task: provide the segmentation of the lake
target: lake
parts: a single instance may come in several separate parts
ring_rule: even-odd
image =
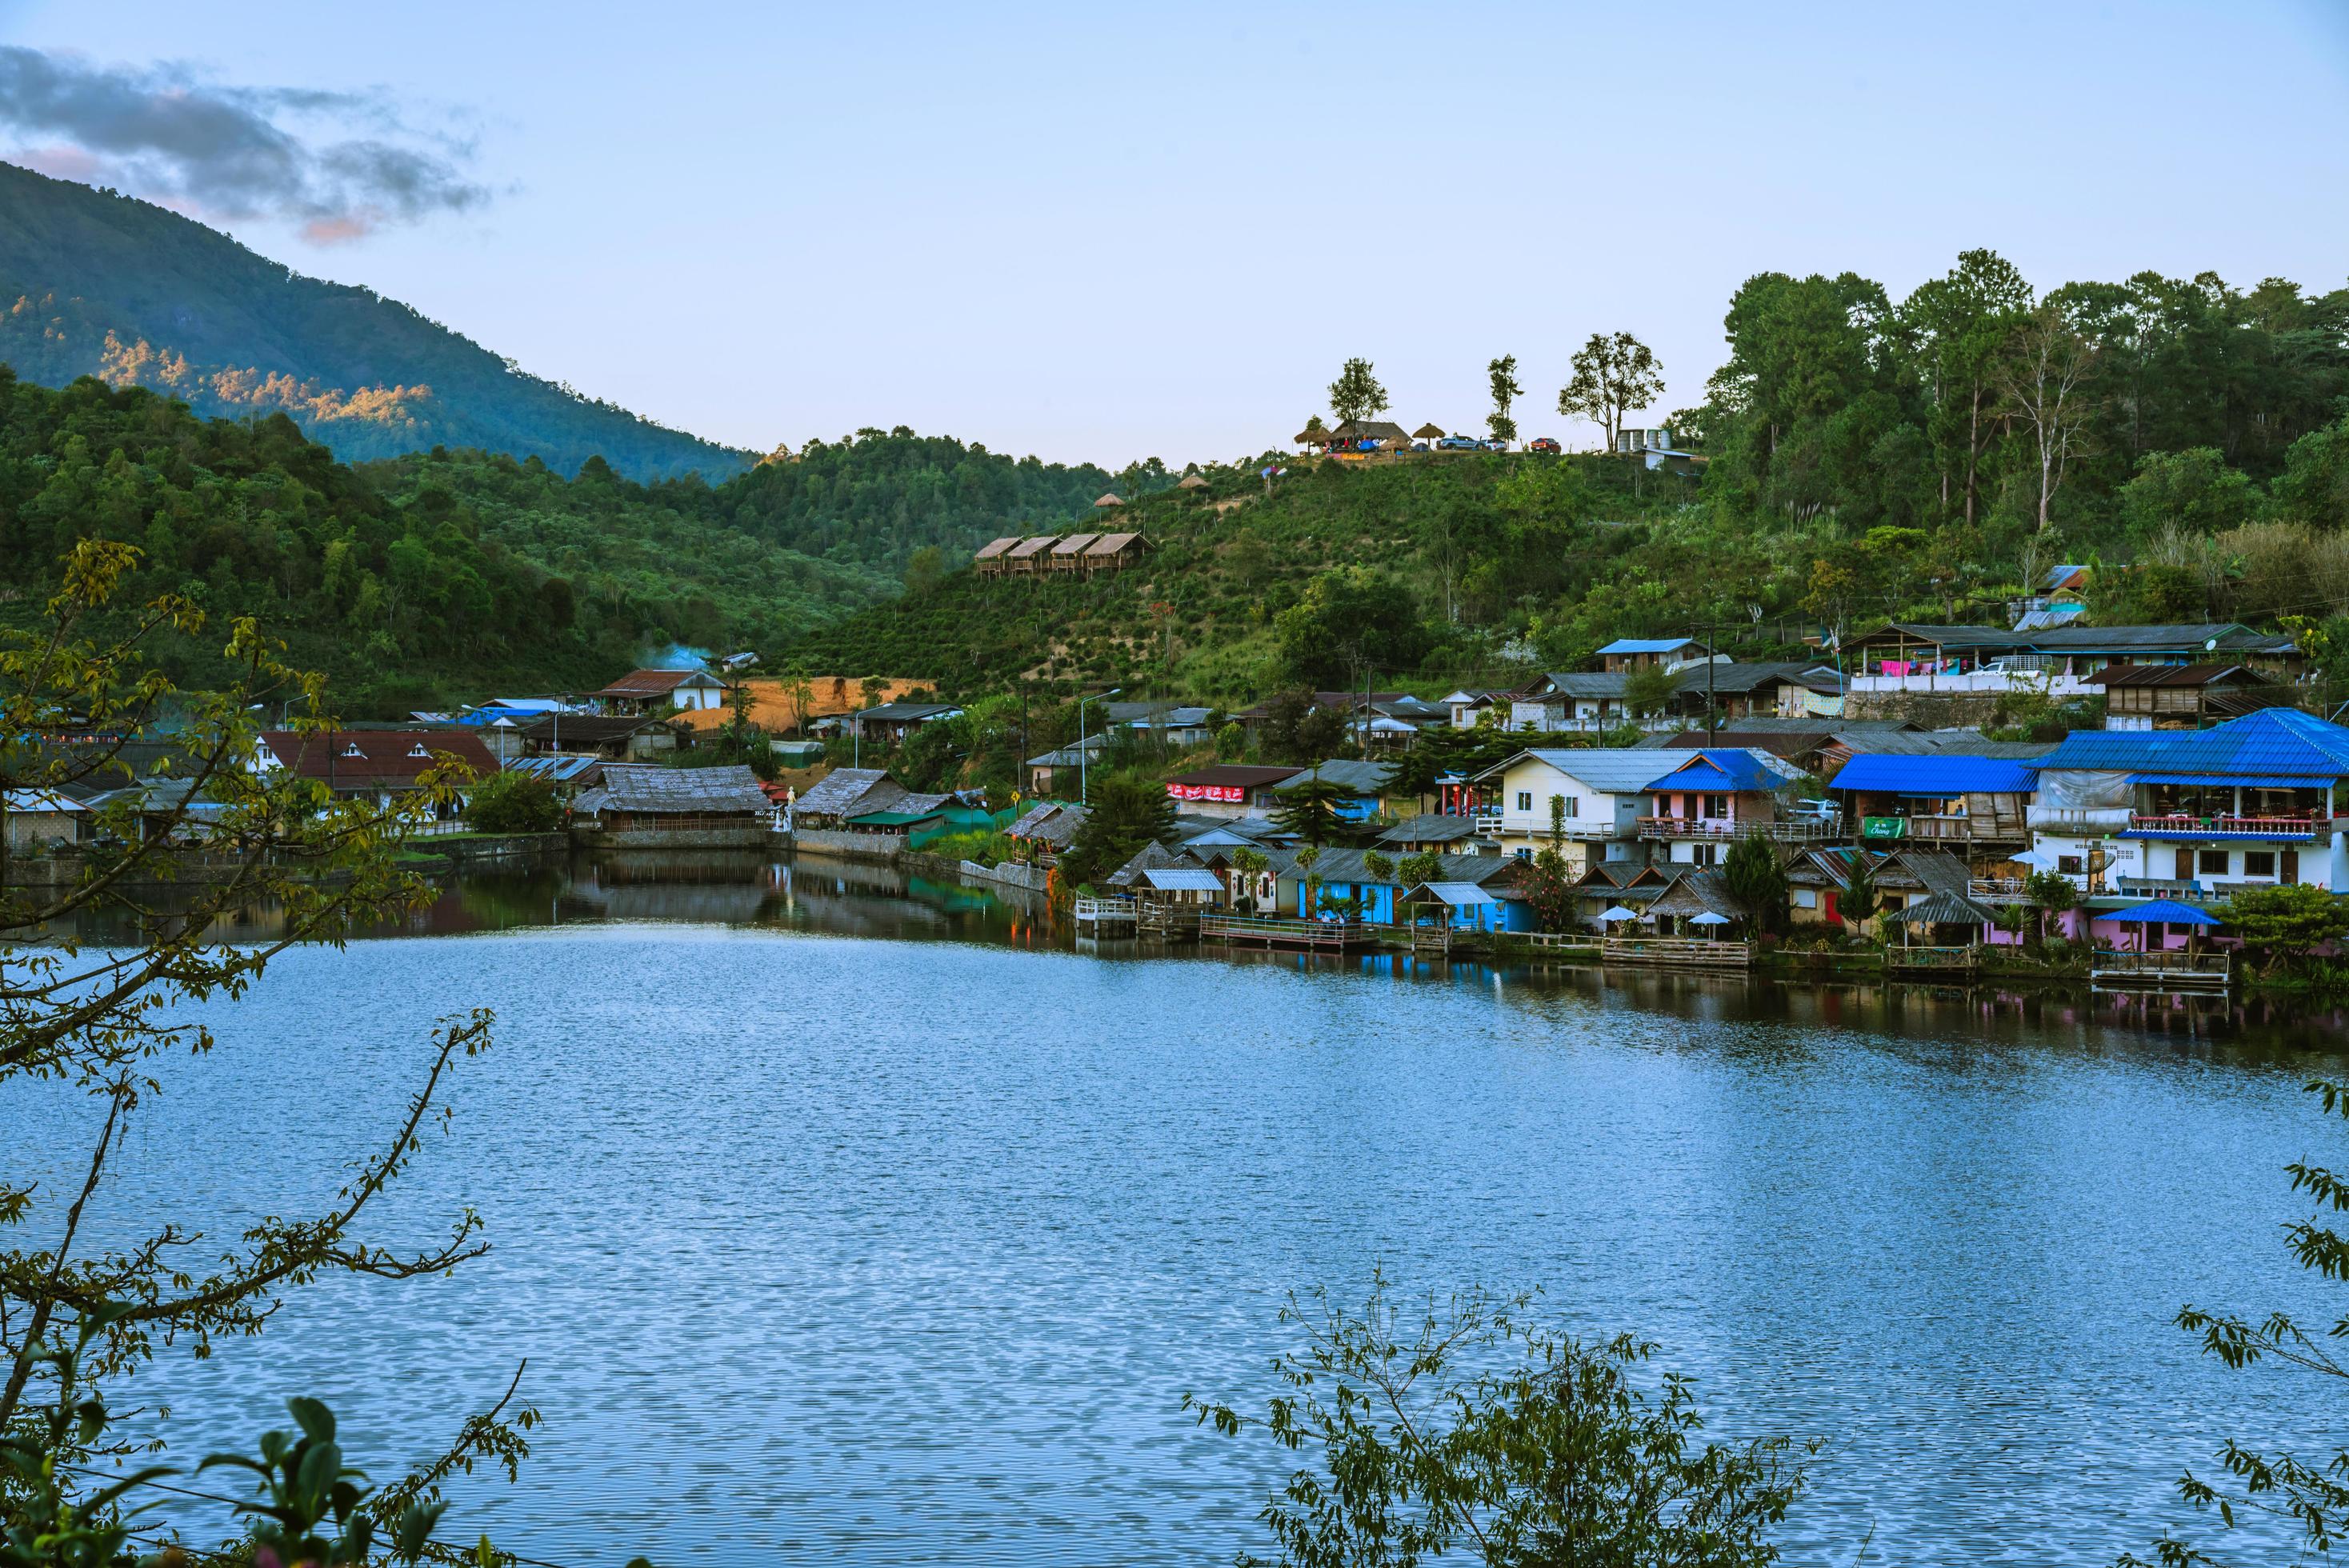
[[[217,1054],[170,1068],[166,1093],[136,1119],[98,1222],[121,1236],[166,1206],[224,1239],[254,1215],[319,1209],[415,1089],[434,1018],[479,1005],[498,1011],[497,1046],[449,1085],[459,1114],[375,1212],[371,1238],[425,1244],[466,1204],[485,1216],[493,1253],[441,1280],[332,1282],[295,1294],[263,1340],[225,1344],[206,1362],[172,1349],[134,1384],[182,1462],[284,1421],[283,1398],[315,1392],[341,1414],[347,1448],[381,1478],[426,1455],[529,1359],[523,1394],[547,1416],[520,1484],[466,1482],[448,1527],[563,1565],[821,1560],[846,1563],[1216,1563],[1267,1542],[1253,1517],[1284,1466],[1264,1444],[1202,1431],[1180,1409],[1186,1389],[1261,1408],[1283,1295],[1323,1284],[1357,1299],[1379,1264],[1409,1293],[1539,1286],[1557,1322],[1660,1341],[1659,1367],[1693,1374],[1715,1435],[1821,1437],[1827,1445],[1783,1537],[1795,1563],[2102,1563],[2189,1520],[2170,1483],[2229,1437],[2326,1436],[2320,1391],[2286,1375],[2224,1372],[2169,1324],[2180,1303],[2326,1310],[2279,1243],[2289,1160],[2325,1152],[2330,1133],[2299,1084],[2338,1063],[2339,1021],[2201,1002],[1753,985],[1742,980],[1414,965],[1410,959],[1153,958],[1068,950],[1032,917],[985,895],[839,865],[711,860],[472,880],[398,937],[288,954],[243,1003],[213,1008]],[[51,1180],[85,1157],[86,1104],[19,1088],[0,1108],[0,1141]]]

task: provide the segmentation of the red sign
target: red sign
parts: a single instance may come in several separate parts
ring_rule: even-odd
[[[1185,800],[1202,800],[1237,804],[1245,802],[1246,793],[1242,787],[1169,783],[1166,789],[1173,798]]]

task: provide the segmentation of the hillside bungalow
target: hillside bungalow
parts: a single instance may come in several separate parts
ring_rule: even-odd
[[[0,790],[0,840],[8,854],[29,856],[75,846],[89,834],[93,815],[88,806],[59,791],[42,788],[12,788]]]
[[[1873,753],[1854,756],[1837,772],[1829,787],[1861,839],[1871,843],[1920,841],[1955,846],[1961,854],[2002,858],[2029,842],[2029,810],[2037,784],[2033,763],[2006,758],[1946,752],[1920,756]]]
[[[470,770],[475,780],[498,773],[501,767],[476,733],[449,730],[378,729],[339,729],[329,732],[264,731],[259,738],[251,765],[256,772],[285,771],[323,781],[336,797],[368,799],[387,808],[400,795],[418,789],[424,772],[452,761]],[[462,806],[442,808],[442,816],[459,815]]]
[[[1095,733],[1022,761],[1025,791],[1031,795],[1040,795],[1068,790],[1080,781],[1087,769],[1100,762],[1107,737]]]
[[[2085,686],[2104,690],[2106,703],[2105,727],[2110,730],[2195,729],[2266,707],[2294,705],[2297,696],[2293,690],[2243,665],[2220,661],[2181,665],[2116,664],[2082,678]]]
[[[1001,557],[1006,573],[1013,575],[1040,575],[1048,568],[1050,550],[1058,542],[1059,536],[1027,536],[1016,542]]]
[[[957,717],[964,711],[959,705],[930,702],[890,702],[864,709],[849,717],[850,733],[892,746],[924,726]]]
[[[1638,819],[1638,837],[1661,847],[1665,862],[1707,867],[1720,863],[1728,844],[1740,837],[1757,835],[1779,842],[1818,842],[1833,835],[1829,824],[1791,815],[1786,806],[1799,775],[1796,769],[1765,751],[1726,748],[1698,751],[1652,779],[1647,788],[1654,805],[1651,812]]]
[[[2224,897],[2241,887],[2299,882],[2349,892],[2349,855],[2334,814],[2341,788],[2349,779],[2349,729],[2292,708],[2271,707],[2201,730],[2074,731],[2043,760],[2030,820],[2034,835],[2032,861],[2072,879],[2089,892],[2200,901]]]
[[[1298,771],[1270,788],[1277,805],[1281,804],[1310,781],[1331,786],[1338,793],[1331,802],[1332,812],[1341,823],[1362,824],[1392,815],[1389,789],[1399,769],[1395,764],[1363,760],[1331,759]]]
[[[1107,725],[1132,730],[1173,748],[1186,748],[1206,745],[1215,738],[1211,722],[1216,710],[1202,705],[1182,705],[1155,700],[1112,702],[1102,705]]]
[[[725,707],[729,689],[725,683],[704,669],[637,669],[587,696],[601,714],[611,716],[650,716],[672,709],[714,709]]]
[[[1102,537],[1099,532],[1086,531],[1068,535],[1053,545],[1044,562],[1046,571],[1056,573],[1078,574],[1083,569],[1083,553]]]
[[[753,771],[741,765],[686,769],[638,764],[607,764],[599,785],[580,794],[573,803],[574,820],[596,833],[601,843],[616,848],[726,848],[763,846],[773,823],[774,807]]]
[[[1271,811],[1278,804],[1274,787],[1299,775],[1303,770],[1286,765],[1216,764],[1171,776],[1166,780],[1167,792],[1186,810],[1202,816],[1219,819],[1239,819]]]
[[[973,570],[976,574],[982,577],[1000,576],[1007,571],[1009,552],[1020,542],[1020,536],[1006,536],[992,540],[976,552],[973,558]]]
[[[1114,572],[1141,564],[1147,554],[1157,548],[1139,531],[1103,533],[1087,547],[1081,558],[1083,570],[1088,575],[1104,571]]]

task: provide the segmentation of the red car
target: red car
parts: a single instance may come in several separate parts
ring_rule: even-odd
[[[1528,451],[1556,454],[1562,452],[1562,448],[1557,439],[1550,438],[1537,438],[1529,442],[1527,448]]]

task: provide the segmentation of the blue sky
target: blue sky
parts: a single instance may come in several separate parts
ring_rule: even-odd
[[[474,193],[333,243],[304,237],[336,226],[274,211],[214,221],[299,270],[377,287],[541,373],[707,436],[754,448],[898,423],[1060,459],[1225,459],[1281,442],[1313,411],[1345,356],[1373,358],[1402,420],[1472,428],[1483,416],[1485,361],[1518,355],[1525,434],[1585,435],[1549,412],[1574,348],[1593,331],[1630,329],[1656,348],[1671,382],[1663,409],[1696,401],[1723,353],[1719,321],[1738,282],[1759,270],[1862,272],[1900,294],[1976,244],[2002,251],[2041,285],[2152,270],[2340,287],[2349,273],[2349,12],[2338,0],[2211,5],[1226,6],[1164,8],[438,4],[373,6],[0,0],[0,40],[88,67],[183,63],[200,89],[297,88],[360,95]],[[0,157],[36,147],[55,165],[64,138],[0,129]]]

